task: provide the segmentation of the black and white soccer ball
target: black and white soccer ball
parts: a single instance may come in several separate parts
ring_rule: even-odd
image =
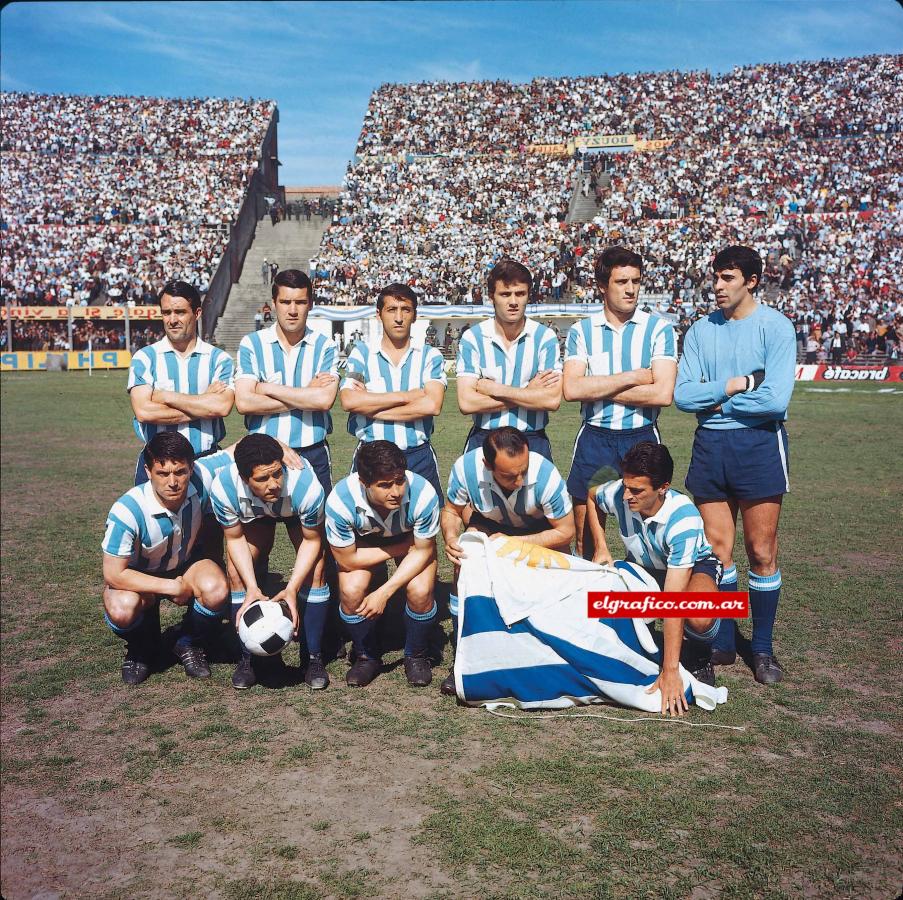
[[[293,625],[288,605],[284,601],[278,602],[263,600],[251,604],[243,613],[239,622],[238,631],[240,639],[247,650],[254,655],[267,656],[279,654],[291,640],[293,635]]]

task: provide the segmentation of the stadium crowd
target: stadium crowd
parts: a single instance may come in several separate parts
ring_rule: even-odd
[[[22,305],[122,302],[155,296],[167,274],[179,273],[205,291],[223,254],[230,225],[240,209],[274,110],[271,101],[77,96],[4,93],[1,118],[0,221],[0,301]]]

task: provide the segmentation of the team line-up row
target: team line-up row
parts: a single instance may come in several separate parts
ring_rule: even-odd
[[[678,368],[674,330],[667,320],[637,308],[643,269],[642,257],[623,247],[609,247],[599,258],[595,273],[605,310],[571,327],[562,366],[556,334],[524,315],[533,279],[523,265],[504,258],[488,273],[487,289],[495,314],[462,335],[457,358],[457,404],[474,419],[462,455],[452,467],[445,502],[430,437],[447,385],[439,351],[410,342],[418,296],[406,285],[390,284],[376,298],[382,338],[354,346],[339,382],[335,344],[306,328],[312,289],[304,272],[281,271],[272,286],[276,323],[241,340],[236,371],[228,354],[197,338],[201,297],[185,282],[168,282],[159,298],[166,337],[134,354],[128,384],[137,434],[146,444],[136,467],[136,486],[113,505],[103,545],[106,621],[128,644],[122,679],[131,684],[147,679],[159,637],[159,599],[165,596],[188,608],[175,651],[190,676],[210,674],[203,648],[230,600],[234,620],[263,595],[259,585],[279,519],[285,522],[298,556],[281,594],[309,652],[304,679],[315,690],[329,684],[320,646],[333,586],[353,650],[347,684],[361,687],[374,679],[382,666],[371,628],[395,590],[406,589],[405,671],[411,685],[428,685],[432,678],[427,642],[436,619],[436,535],[442,530],[447,556],[456,567],[461,561],[460,533],[464,528],[514,536],[541,547],[575,552],[597,562],[612,562],[603,534],[606,516],[615,516],[630,559],[649,570],[667,590],[736,589],[737,575],[732,556],[737,514],[742,514],[748,559],[754,675],[763,684],[778,682],[783,674],[771,644],[781,581],[777,561],[777,524],[783,494],[789,490],[787,437],[783,424],[794,382],[795,336],[789,319],[754,299],[763,264],[754,249],[734,246],[721,251],[712,264],[717,310],[695,323],[687,334]],[[732,620],[666,620],[662,671],[654,687],[661,690],[662,710],[680,714],[687,706],[677,667],[681,657],[703,681],[714,682],[713,666],[736,660]],[[686,485],[695,502],[670,488],[674,465],[655,428],[658,412],[673,401],[699,419]],[[562,400],[581,401],[583,419],[566,483],[553,463],[545,425]],[[333,487],[327,439],[337,393],[358,441],[350,474]],[[250,435],[223,452],[218,446],[234,401]],[[255,684],[254,665],[245,651],[232,677],[238,688]],[[369,592],[371,578],[391,558],[398,564],[391,578]],[[226,575],[213,558],[220,527],[228,544]],[[338,578],[326,579],[326,555],[334,560]],[[457,599],[453,584],[449,607],[456,627]],[[456,692],[452,676],[442,682],[443,692]],[[590,490],[606,470],[611,479]]]

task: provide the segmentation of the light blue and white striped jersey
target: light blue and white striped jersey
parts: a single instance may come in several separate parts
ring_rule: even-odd
[[[524,330],[516,341],[506,350],[497,334],[495,318],[490,318],[468,329],[461,337],[456,362],[457,378],[465,377],[486,378],[514,387],[525,387],[539,372],[549,370],[562,370],[558,340],[552,330],[530,318],[526,319]],[[546,427],[549,417],[546,411],[515,408],[491,413],[474,413],[473,424],[480,429],[493,429],[505,426],[511,426],[526,432],[539,431]]]
[[[649,368],[653,360],[666,359],[677,361],[676,338],[673,326],[666,318],[637,309],[631,318],[619,329],[613,328],[603,313],[595,314],[575,323],[568,331],[564,361],[577,360],[587,363],[587,375],[612,375],[640,368]],[[641,428],[655,423],[660,411],[658,407],[634,407],[606,399],[580,404],[584,421],[595,426],[617,431]]]
[[[242,338],[239,349],[236,379],[248,377],[256,380],[298,388],[306,387],[316,375],[325,372],[337,376],[337,349],[332,341],[308,328],[302,340],[287,354],[277,336],[277,325],[251,333]],[[245,416],[245,424],[249,433],[265,433],[294,448],[305,448],[321,442],[332,432],[332,421],[329,411],[292,410],[285,413]]]
[[[688,497],[673,489],[668,490],[662,506],[655,515],[645,518],[630,509],[626,501],[623,481],[618,479],[600,486],[596,495],[597,508],[604,514],[616,516],[621,536],[629,553],[644,568],[661,571],[671,568],[690,568],[699,560],[712,555],[712,548],[705,535],[703,521],[698,509]]]
[[[128,559],[128,567],[150,574],[164,573],[173,570],[188,560],[200,528],[203,514],[202,501],[193,485],[189,483],[186,499],[177,512],[171,512],[160,501],[153,489],[151,481],[131,489],[114,503],[108,515],[102,549],[107,554]]]
[[[435,347],[410,346],[398,366],[393,365],[378,346],[370,347],[362,342],[356,342],[347,360],[346,371],[363,375],[369,392],[382,393],[420,389],[429,381],[436,381],[447,387],[443,356]],[[421,445],[429,440],[433,430],[433,416],[397,423],[373,419],[362,414],[349,413],[347,430],[361,441],[387,440],[404,450]],[[342,389],[349,387],[351,380],[346,378],[341,385]]]
[[[457,506],[471,504],[475,510],[493,521],[519,528],[531,527],[548,519],[560,519],[571,511],[572,505],[565,483],[554,464],[538,453],[530,451],[527,475],[523,486],[509,495],[498,485],[485,462],[482,449],[476,449],[459,457],[452,468],[449,479],[447,495],[448,501]]]
[[[201,499],[204,514],[212,514],[211,493],[216,474],[221,469],[233,463],[233,456],[224,449],[195,460],[191,478],[191,482]]]
[[[393,511],[385,518],[372,506],[356,472],[339,481],[326,500],[326,536],[330,545],[339,548],[351,546],[356,543],[356,537],[393,537],[413,533],[415,538],[428,539],[435,537],[439,530],[439,499],[433,487],[421,476],[408,470],[406,474],[407,488],[399,509]]]
[[[223,351],[198,338],[194,350],[185,358],[175,351],[168,338],[159,341],[138,350],[132,357],[127,386],[128,392],[138,386],[146,385],[160,389],[195,395],[203,394],[213,382],[219,381],[233,387],[234,364],[230,356]],[[177,431],[188,439],[196,453],[203,453],[221,441],[225,434],[224,419],[218,418],[198,419],[184,424],[140,423],[136,417],[133,421],[136,434],[145,444],[161,431]]]
[[[211,492],[211,500],[213,511],[220,525],[226,529],[240,523],[246,524],[265,517],[278,518],[298,516],[304,528],[316,528],[323,522],[324,492],[312,468],[306,464],[300,469],[283,469],[284,474],[281,498],[271,503],[265,502],[256,496],[240,475],[235,463],[217,472]]]

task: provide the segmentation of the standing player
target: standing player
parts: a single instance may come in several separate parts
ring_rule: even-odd
[[[224,419],[232,409],[234,395],[232,386],[233,364],[228,354],[200,339],[198,333],[202,304],[198,290],[186,282],[174,280],[164,284],[159,299],[165,337],[159,341],[138,350],[132,358],[127,387],[134,415],[134,431],[145,444],[159,432],[176,431],[188,438],[197,458],[216,451],[225,433]],[[146,461],[139,454],[135,477],[136,486],[146,481]]]
[[[286,269],[275,275],[271,286],[277,324],[246,335],[240,343],[235,384],[236,408],[243,414],[249,433],[267,434],[293,449],[313,468],[326,496],[331,490],[330,456],[326,438],[332,430],[330,411],[338,390],[336,346],[332,341],[308,328],[306,324],[312,303],[311,282],[307,275],[298,270]],[[321,605],[325,618],[330,590],[325,580],[324,561],[322,556],[316,566],[310,589],[304,591],[308,605]]]
[[[563,478],[551,461],[530,449],[526,435],[514,428],[506,426],[492,431],[485,439],[482,447],[465,453],[455,463],[450,474],[447,500],[440,516],[447,557],[456,568],[449,603],[455,635],[458,629],[457,573],[464,554],[458,539],[463,529],[478,530],[492,537],[499,535],[516,536],[529,543],[568,553],[575,531],[572,509]],[[452,673],[442,683],[441,692],[452,695],[456,692]]]
[[[206,499],[198,493],[191,481],[195,454],[187,438],[175,432],[162,431],[149,441],[142,454],[147,462],[147,481],[134,487],[114,503],[108,516],[103,544],[103,601],[106,623],[128,646],[121,672],[123,682],[135,685],[147,679],[160,645],[159,602],[166,597],[176,605],[188,607],[174,652],[190,677],[209,677],[210,671],[202,645],[218,625],[219,614],[227,603],[228,589],[223,572],[214,561],[198,557],[196,546]]]
[[[551,447],[545,431],[549,412],[559,409],[561,398],[560,349],[553,331],[524,315],[532,286],[532,276],[526,267],[510,259],[503,259],[492,268],[487,280],[488,292],[494,307],[495,316],[468,329],[460,340],[456,365],[458,402],[461,413],[473,415],[473,423],[464,448],[465,453],[481,447],[489,431],[504,426],[511,426],[523,432],[532,450],[551,460]]]
[[[722,589],[735,591],[737,580],[733,551],[738,510],[742,517],[745,547],[749,562],[749,590],[753,627],[751,645],[756,680],[766,685],[780,681],[784,673],[773,653],[772,637],[781,587],[781,575],[777,562],[777,529],[783,494],[789,491],[788,445],[784,422],[795,380],[795,333],[791,322],[779,312],[756,301],[754,294],[762,274],[762,258],[750,247],[730,246],[719,252],[712,263],[717,310],[694,323],[686,335],[674,399],[680,410],[696,413],[698,422],[686,484],[701,512],[707,535],[725,568]],[[724,619],[712,653],[714,664],[732,664],[736,658],[734,621]]]
[[[339,570],[340,614],[351,635],[356,658],[346,677],[347,685],[361,688],[372,682],[381,669],[381,659],[370,638],[374,620],[382,615],[391,596],[402,587],[406,590],[404,668],[409,685],[426,686],[433,681],[427,643],[438,612],[434,594],[437,572],[436,536],[439,529],[439,499],[429,482],[407,468],[404,452],[387,441],[377,440],[360,446],[357,458],[358,471],[341,480],[326,501],[326,535]],[[370,579],[392,558],[398,565],[393,575],[378,588],[369,592]]]
[[[285,588],[273,600],[286,600],[297,635],[299,626],[298,593],[306,596],[303,618],[305,635],[309,656],[305,670],[305,682],[314,690],[328,687],[328,675],[322,660],[321,642],[327,607],[326,599],[313,596],[310,585],[315,566],[322,558],[321,533],[325,495],[312,469],[306,465],[299,469],[286,469],[283,460],[283,450],[276,440],[263,433],[245,436],[234,448],[235,463],[217,472],[211,491],[211,505],[226,536],[233,625],[237,626],[240,616],[251,603],[266,598],[259,586],[257,569],[265,565],[272,548],[277,520],[285,522],[288,534],[296,550],[296,559]],[[242,646],[240,660],[232,677],[233,686],[239,689],[250,688],[256,681],[249,652]]]
[[[393,283],[380,291],[376,303],[377,313],[383,327],[383,337],[377,346],[357,342],[348,357],[345,377],[341,386],[340,397],[343,408],[349,412],[348,431],[362,443],[385,439],[398,447],[405,453],[407,470],[417,473],[429,481],[441,499],[442,491],[436,456],[430,443],[434,417],[440,414],[447,383],[442,355],[436,348],[428,346],[414,347],[411,343],[411,330],[417,315],[417,294],[405,284]]]
[[[656,424],[660,409],[671,404],[677,370],[676,338],[673,326],[666,319],[637,309],[642,277],[642,257],[624,247],[614,246],[604,249],[595,266],[595,279],[604,301],[604,312],[575,323],[568,331],[562,391],[566,401],[581,401],[583,423],[577,436],[567,485],[574,505],[577,554],[592,557],[591,534],[586,526],[587,492],[594,475],[604,466],[620,472],[622,458],[635,444],[645,441],[660,442]]]
[[[702,518],[690,499],[670,488],[673,471],[673,461],[667,447],[658,443],[640,442],[627,452],[622,460],[623,478],[589,489],[586,518],[596,544],[592,562],[612,566],[613,560],[605,539],[605,520],[608,515],[615,516],[628,553],[628,560],[637,563],[655,577],[664,592],[716,591],[723,570],[706,538]],[[661,675],[647,691],[662,690],[662,714],[681,715],[688,709],[679,670],[682,634],[688,638],[688,666],[696,678],[714,686],[714,674],[711,663],[711,643],[719,630],[719,619],[697,618],[666,618],[663,625],[664,649]]]

